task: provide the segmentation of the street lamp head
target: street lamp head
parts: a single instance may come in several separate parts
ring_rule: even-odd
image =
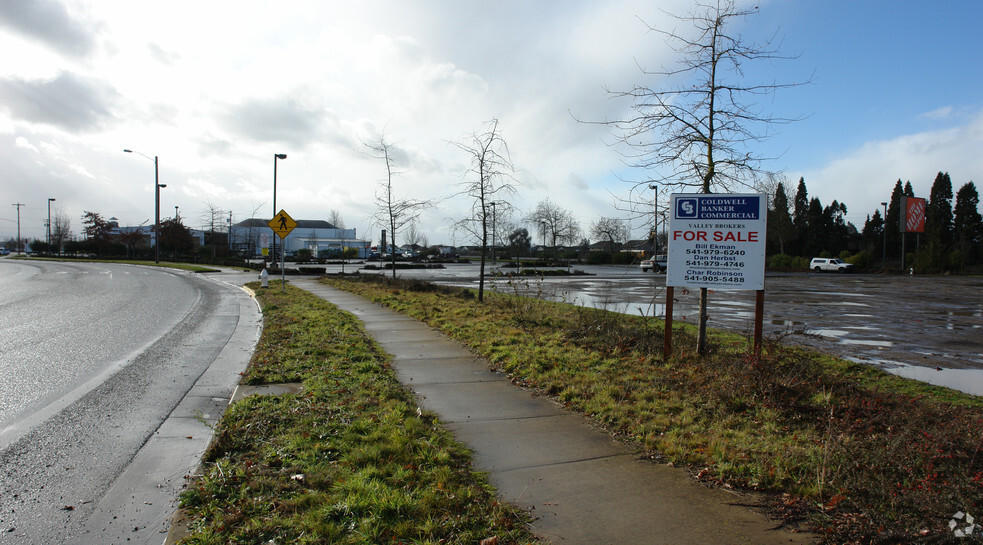
[[[165,188],[168,186],[165,184],[158,184],[158,187],[161,188]]]
[[[280,159],[286,159],[288,155],[280,153],[282,154],[275,154],[275,158]]]
[[[54,198],[48,198],[49,203],[50,202],[55,201],[57,200]]]
[[[132,153],[132,150],[128,149],[124,149],[123,151],[127,153]]]

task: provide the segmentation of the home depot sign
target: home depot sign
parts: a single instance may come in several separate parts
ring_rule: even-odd
[[[901,210],[899,231],[903,233],[925,233],[926,208],[926,200],[923,198],[909,197],[905,196],[900,199]]]

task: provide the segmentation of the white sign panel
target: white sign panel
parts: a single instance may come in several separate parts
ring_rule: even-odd
[[[677,287],[750,290],[764,290],[765,248],[767,208],[767,196],[763,194],[673,194],[671,198],[668,243],[667,285]]]

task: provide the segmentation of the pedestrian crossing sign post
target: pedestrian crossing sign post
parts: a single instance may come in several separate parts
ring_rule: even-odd
[[[297,222],[287,214],[285,210],[281,209],[268,223],[268,225],[282,241],[287,237],[292,230],[296,228]],[[285,292],[285,244],[281,241],[281,254],[280,258],[281,278],[281,284],[282,292]]]
[[[278,235],[281,240],[286,238],[287,236],[297,225],[296,221],[291,218],[282,208],[278,214],[268,222],[268,226]]]

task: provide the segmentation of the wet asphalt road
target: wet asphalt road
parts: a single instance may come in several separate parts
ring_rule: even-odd
[[[105,494],[226,345],[239,319],[239,300],[234,287],[183,272],[112,264],[16,263],[5,260],[0,265],[0,328],[4,333],[0,362],[0,541],[5,544],[36,543],[104,543],[105,537],[86,536],[85,523]],[[148,542],[160,543],[163,538],[154,531]]]

